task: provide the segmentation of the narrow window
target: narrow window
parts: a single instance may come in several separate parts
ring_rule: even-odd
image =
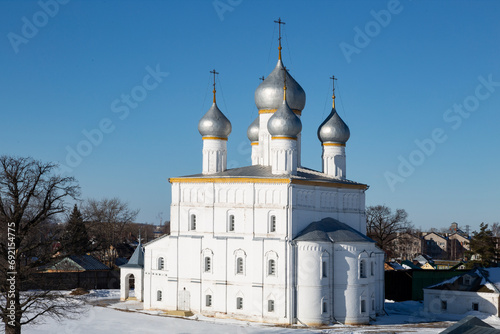
[[[206,305],[207,307],[211,307],[212,305],[212,295],[208,295],[207,293],[206,298]]]
[[[235,220],[234,215],[230,215],[228,221],[228,231],[233,232],[235,229]]]
[[[243,268],[244,268],[243,264],[243,260],[240,256],[238,259],[237,257],[237,269],[236,273],[239,274],[243,274]]]
[[[479,304],[477,303],[472,303],[472,310],[477,311],[479,310]]]
[[[361,260],[360,263],[359,267],[360,273],[360,277],[362,278],[366,278],[366,262],[365,260]]]
[[[158,270],[163,270],[164,268],[164,259],[163,257],[159,257],[158,260]]]
[[[268,312],[274,312],[274,300],[268,300]]]
[[[323,300],[322,305],[322,313],[327,313],[327,301],[325,300]]]
[[[374,264],[373,260],[370,264],[371,270],[371,276],[374,276]]]
[[[447,310],[447,301],[441,301],[441,309],[443,310]]]
[[[205,260],[204,271],[206,272],[210,272],[211,270],[211,258],[207,256],[206,258],[205,256]]]
[[[270,217],[269,230],[272,233],[276,232],[276,217],[277,216],[273,215]]]
[[[326,261],[322,261],[322,277],[325,278],[327,277],[327,263]]]
[[[196,215],[192,214],[190,217],[190,230],[196,230]]]
[[[361,313],[365,313],[366,311],[366,302],[365,300],[361,300]]]
[[[274,259],[270,259],[268,262],[268,275],[275,275],[275,261]]]
[[[373,299],[371,300],[372,304],[372,311],[376,310],[375,309],[375,300]]]
[[[162,301],[162,292],[163,291],[159,290],[157,292],[157,301]]]
[[[243,309],[243,299],[242,297],[238,297],[236,300],[236,308],[239,310]]]

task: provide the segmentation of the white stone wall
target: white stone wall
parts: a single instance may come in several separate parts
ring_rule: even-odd
[[[383,268],[383,256],[376,259],[375,248],[371,243],[364,244],[363,249],[373,261],[377,261],[376,277],[370,277],[361,283],[357,277],[358,256],[363,251],[351,245],[350,252],[335,249],[331,243],[323,245],[311,242],[302,253],[292,246],[291,239],[311,223],[326,217],[333,217],[364,233],[364,191],[355,189],[333,188],[283,184],[237,183],[172,183],[171,226],[171,235],[145,246],[144,308],[172,310],[187,308],[196,313],[220,317],[230,317],[264,322],[288,324],[294,322],[293,313],[302,311],[300,320],[311,324],[328,323],[340,314],[340,321],[349,321],[353,323],[365,323],[368,316],[380,311],[383,304]],[[362,296],[366,299],[366,316],[359,317],[359,304],[344,303],[352,298],[359,301]],[[322,260],[326,255],[329,261],[327,278],[322,278]],[[269,259],[275,260],[275,275],[269,275]],[[157,269],[158,257],[165,257],[165,269]],[[237,260],[240,256],[243,260],[243,272],[239,274]],[[205,257],[210,257],[210,270],[205,272]],[[243,309],[237,309],[237,298],[243,298]],[[376,299],[374,312],[371,311],[371,297]],[[274,300],[274,309],[269,313],[269,300]],[[275,231],[271,227],[271,216],[275,217]],[[196,225],[194,230],[191,215],[196,215]],[[322,312],[323,301],[327,302],[327,312]],[[234,231],[230,227],[231,215],[234,217]],[[211,295],[211,305],[207,306],[207,295]],[[157,301],[158,290],[162,295],[162,301]],[[296,264],[299,271],[296,275],[293,269]]]
[[[499,314],[499,293],[476,292],[424,289],[424,309],[429,312],[437,314],[443,313],[458,314],[462,314],[473,311],[473,303],[478,303],[478,311],[481,312],[498,316]],[[446,301],[446,309],[443,309],[442,301]]]
[[[292,234],[292,239],[311,223],[329,217],[336,219],[365,234],[366,234],[365,197],[364,190],[356,189],[323,187],[302,185],[292,185],[292,198],[293,212],[292,223],[293,227]]]

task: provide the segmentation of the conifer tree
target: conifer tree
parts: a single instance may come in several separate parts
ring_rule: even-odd
[[[495,238],[492,231],[488,228],[488,224],[480,223],[480,232],[474,232],[470,242],[470,252],[468,252],[469,258],[475,255],[477,257],[474,261],[469,261],[468,267],[478,266],[485,267],[489,267],[493,264],[498,262],[498,253],[496,247]]]
[[[90,245],[89,238],[86,227],[81,214],[76,204],[75,204],[72,212],[69,218],[67,223],[65,236],[63,242],[63,248],[66,254],[71,255],[82,255],[90,251]]]

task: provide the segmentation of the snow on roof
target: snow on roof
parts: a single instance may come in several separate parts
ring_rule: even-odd
[[[462,277],[466,275],[472,275],[481,277],[482,279],[479,286],[484,286],[490,290],[500,294],[500,268],[477,268],[465,273],[451,278],[434,285],[428,286],[428,289],[454,283],[457,279]]]

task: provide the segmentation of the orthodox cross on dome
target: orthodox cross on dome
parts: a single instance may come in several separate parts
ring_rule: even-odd
[[[216,103],[216,87],[215,89],[216,83],[216,75],[220,74],[214,69],[213,70],[209,72],[212,73],[214,77],[213,82],[213,103]]]
[[[139,229],[139,233],[138,240],[140,246],[142,240],[141,235],[141,229]]]
[[[259,79],[263,81],[265,80],[265,77],[263,76],[262,75]]]
[[[278,23],[279,27],[279,48],[278,46],[279,52],[279,60],[283,59],[281,57],[281,52],[282,48],[281,43],[281,25],[283,25],[286,23],[282,21],[281,22],[281,18],[279,18],[278,21],[273,21],[276,23]]]
[[[332,103],[332,107],[335,108],[335,92],[334,94],[335,89],[334,84],[337,79],[333,74],[332,77],[329,78],[332,79],[333,83],[333,90],[332,97],[333,101]]]

